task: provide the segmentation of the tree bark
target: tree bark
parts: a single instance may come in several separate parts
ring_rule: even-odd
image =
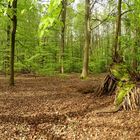
[[[137,57],[138,49],[137,49],[139,45],[140,39],[139,40],[140,32],[140,28],[135,27],[137,28],[134,30],[136,30],[135,33],[135,46],[133,46],[133,51],[132,49],[133,52],[132,65],[134,71],[136,72],[138,68],[138,61]]]
[[[120,47],[119,36],[121,36],[121,10],[122,0],[118,0],[118,14],[116,24],[116,28],[115,37],[114,44],[113,48],[114,46],[113,55],[113,61],[114,63],[118,63],[122,62],[122,59],[119,53]],[[99,88],[97,92],[99,96],[106,95],[112,95],[114,92],[117,86],[117,81],[115,80],[114,79],[112,75],[112,73],[106,76],[104,81],[100,88]]]
[[[66,12],[67,0],[62,0],[62,9],[61,20],[63,24],[62,28],[61,29],[61,43],[60,58],[60,73],[62,73],[63,75],[64,71],[64,54],[65,44],[65,40],[66,26]]]
[[[121,34],[121,10],[122,0],[118,0],[118,13],[116,25],[116,30],[114,44],[114,52],[113,61],[116,62],[120,61],[119,51],[120,47],[120,44],[119,37]]]
[[[7,67],[8,69],[10,62],[9,55],[10,51],[9,53],[10,46],[10,42],[11,32],[11,27],[10,20],[8,17],[7,24],[7,46],[5,48],[4,61],[4,66],[5,78],[7,74]],[[6,8],[11,9],[11,6],[9,1],[8,3],[8,7]]]
[[[84,48],[83,52],[84,50],[83,56],[84,54],[83,58],[84,56],[83,61],[83,66],[82,71],[81,78],[86,78],[88,76],[88,72],[89,60],[89,56],[90,42],[90,37],[91,39],[90,35],[91,37],[90,32],[90,0],[85,0],[85,43]]]
[[[16,9],[17,11],[17,0],[13,0],[12,5],[13,12],[12,23],[12,27],[11,42],[11,60],[10,65],[11,63],[10,68],[10,85],[13,86],[14,86],[14,64],[15,50],[15,39],[16,35],[17,21],[17,14],[16,16],[17,12]]]

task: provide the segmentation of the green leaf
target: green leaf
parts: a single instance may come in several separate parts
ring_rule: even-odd
[[[26,11],[26,9],[22,9],[24,10],[21,10],[21,15],[23,15]]]
[[[41,22],[39,26],[40,37],[42,37],[46,30],[50,27],[53,26],[54,23],[57,23],[57,21],[59,17],[61,10],[61,5],[60,7],[61,3],[62,0],[56,0],[58,1],[54,0],[51,0],[46,14],[42,17]],[[45,31],[41,31],[41,30],[45,30]]]

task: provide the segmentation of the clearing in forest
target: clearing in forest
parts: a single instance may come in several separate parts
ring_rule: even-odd
[[[111,108],[114,100],[114,96],[94,97],[94,94],[98,85],[100,84],[103,79],[104,75],[100,75],[92,76],[86,80],[80,80],[78,74],[71,74],[73,75],[63,76],[37,77],[33,77],[28,75],[16,76],[16,86],[12,88],[8,87],[7,81],[4,77],[0,77],[0,140],[41,140],[102,140],[115,140],[123,139],[140,140],[140,113],[137,111],[122,111],[115,113],[106,113],[96,114],[96,112],[107,108]]]

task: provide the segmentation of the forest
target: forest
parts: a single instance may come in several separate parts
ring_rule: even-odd
[[[140,0],[0,0],[0,93],[0,140],[115,140],[140,140],[140,11]]]

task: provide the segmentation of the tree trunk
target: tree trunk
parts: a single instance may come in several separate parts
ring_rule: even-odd
[[[82,71],[81,78],[86,78],[88,75],[88,70],[89,60],[89,56],[90,42],[90,37],[91,39],[90,34],[90,0],[85,0],[85,42],[84,51],[83,56],[84,54],[83,58],[84,56],[83,61],[83,66]]]
[[[65,44],[65,40],[66,26],[66,12],[67,0],[62,0],[62,9],[61,20],[63,24],[61,31],[61,45],[60,60],[60,73],[62,73],[63,75],[64,71],[64,54]]]
[[[104,93],[103,94],[107,93],[107,95],[111,92],[107,91],[112,87],[110,91],[115,91],[116,95],[115,100],[115,110],[112,110],[111,112],[116,112],[121,109],[130,110],[135,110],[140,108],[140,90],[139,86],[136,82],[136,80],[134,83],[133,78],[134,78],[130,70],[127,66],[123,61],[119,53],[120,45],[119,38],[121,31],[121,6],[122,0],[119,0],[118,3],[118,14],[116,30],[115,41],[114,50],[115,48],[114,57],[114,62],[112,66],[113,67],[110,67],[111,76],[107,77],[106,78],[104,82],[99,91],[99,93]],[[115,89],[114,89],[114,83],[109,81],[111,78],[112,75],[115,83],[115,85]],[[106,111],[109,113],[110,111]],[[102,94],[98,94],[100,95]]]
[[[120,47],[120,43],[119,38],[121,34],[121,10],[122,0],[118,0],[118,13],[116,25],[116,30],[114,44],[114,50],[113,61],[115,62],[119,62],[121,58],[120,59],[119,53]]]
[[[114,46],[113,55],[113,61],[114,63],[118,63],[122,62],[122,59],[120,55],[119,54],[120,45],[119,41],[119,37],[121,34],[121,10],[122,0],[118,0],[118,12],[116,24],[116,28],[115,37],[114,44],[113,48]],[[103,82],[103,83],[99,88],[97,92],[97,93],[99,96],[106,95],[112,95],[114,92],[117,86],[117,82],[114,78],[111,72],[110,74],[106,76],[104,81]]]
[[[138,67],[137,54],[137,48],[136,47],[138,46],[134,46],[133,49],[133,53],[132,66],[134,71],[136,72]]]
[[[140,28],[137,27],[135,30],[136,30],[135,33],[135,46],[133,46],[133,51],[132,49],[133,52],[132,65],[134,71],[136,72],[138,68],[138,57],[137,59],[138,52],[138,48],[140,40],[139,38],[140,36]]]
[[[17,11],[17,0],[13,0],[12,5],[13,12],[12,23],[12,27],[11,42],[11,60],[10,64],[11,62],[10,69],[10,85],[13,86],[14,86],[14,63],[15,49],[15,39],[16,35],[17,21],[17,14],[16,16],[17,12],[16,9]]]
[[[7,74],[7,69],[9,66],[10,62],[9,57],[10,57],[9,54],[10,44],[11,30],[10,20],[8,17],[7,24],[7,46],[5,48],[4,61],[4,66],[5,78]],[[9,1],[8,4],[8,9],[11,9],[11,6]]]

